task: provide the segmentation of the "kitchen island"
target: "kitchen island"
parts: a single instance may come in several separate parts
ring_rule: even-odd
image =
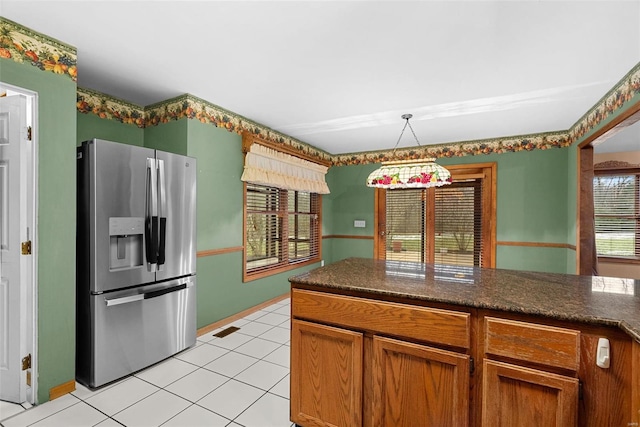
[[[373,426],[430,425],[633,426],[640,421],[640,280],[569,275],[351,258],[290,278],[292,289],[291,420],[302,426]]]

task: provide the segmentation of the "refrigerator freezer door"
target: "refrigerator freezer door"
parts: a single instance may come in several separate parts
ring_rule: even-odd
[[[159,151],[156,152],[158,167],[159,228],[160,232],[159,240],[158,267],[155,278],[159,281],[196,273],[196,171],[196,159],[188,157]]]
[[[92,320],[90,345],[84,347],[78,356],[76,376],[79,381],[90,387],[99,387],[164,359],[195,344],[196,336],[196,277],[193,276],[159,284],[101,295],[89,295],[91,309],[96,313]]]
[[[87,194],[80,203],[86,203],[88,223],[83,231],[79,229],[77,233],[86,233],[86,249],[89,254],[89,283],[83,287],[91,292],[101,292],[153,282],[156,280],[155,273],[149,270],[147,263],[147,222],[146,218],[150,176],[147,166],[148,160],[155,157],[154,150],[141,147],[94,139],[83,146],[82,158],[78,169],[83,171],[79,179],[79,190]]]

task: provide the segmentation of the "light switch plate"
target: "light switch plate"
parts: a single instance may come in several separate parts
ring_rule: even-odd
[[[354,227],[359,228],[364,228],[366,227],[366,223],[365,220],[354,220]]]

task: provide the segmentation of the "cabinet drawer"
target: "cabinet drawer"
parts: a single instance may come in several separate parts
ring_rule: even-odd
[[[484,321],[485,341],[485,353],[555,367],[576,371],[579,365],[580,345],[580,331],[496,318],[486,317]]]
[[[292,289],[292,317],[299,318],[337,325],[370,332],[415,339],[426,342],[467,349],[470,347],[470,314],[461,312],[438,309],[338,295],[334,295],[311,291]]]

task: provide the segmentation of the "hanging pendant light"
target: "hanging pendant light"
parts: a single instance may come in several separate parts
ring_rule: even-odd
[[[380,168],[371,173],[367,179],[366,185],[370,187],[390,189],[407,188],[425,188],[441,186],[451,184],[452,181],[450,172],[445,168],[435,163],[435,159],[431,158],[417,159],[383,162]],[[420,144],[408,120],[413,117],[412,114],[405,114],[401,116],[406,121],[399,138],[393,150],[394,152],[398,145],[407,126],[409,127],[418,145]]]

